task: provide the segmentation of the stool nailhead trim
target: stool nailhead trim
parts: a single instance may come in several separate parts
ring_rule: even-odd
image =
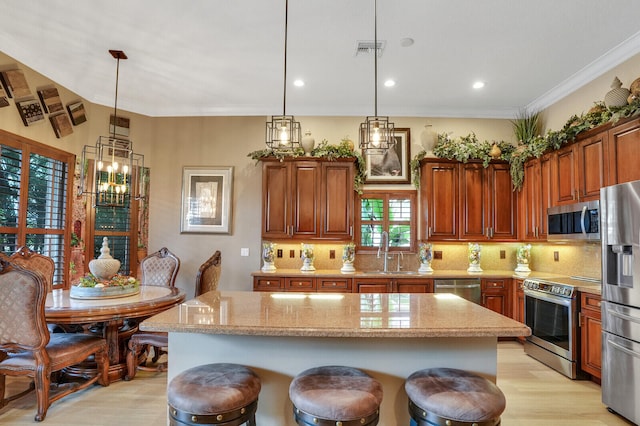
[[[430,426],[434,425],[439,426],[498,426],[502,423],[500,417],[483,422],[463,422],[445,418],[426,411],[416,405],[413,401],[409,400],[409,411],[411,418],[415,421],[418,426]]]
[[[372,414],[364,418],[350,420],[346,420],[322,419],[307,413],[294,406],[294,413],[295,421],[299,424],[305,425],[332,426],[362,426],[377,425],[379,416],[379,410]]]

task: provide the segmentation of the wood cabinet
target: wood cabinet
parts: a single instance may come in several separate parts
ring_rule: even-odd
[[[358,293],[388,293],[392,292],[392,280],[389,278],[379,277],[381,278],[361,278],[355,277],[353,285],[353,292]]]
[[[267,158],[263,162],[262,181],[262,237],[271,239],[340,240],[351,240],[353,231],[354,199],[354,159],[325,160],[321,159],[286,159],[282,161]]]
[[[467,163],[460,165],[460,198],[459,202],[460,218],[460,240],[471,241],[485,239],[500,241],[515,241],[517,237],[517,194],[513,189],[509,165],[505,163],[492,163],[486,168],[480,163]]]
[[[525,241],[540,240],[546,240],[547,236],[547,210],[551,203],[551,167],[555,154],[550,153],[528,161],[524,166],[524,178],[523,185],[520,192],[520,206],[519,223],[520,239]]]
[[[627,182],[636,180],[640,180],[640,167],[638,167],[638,158],[640,158],[640,119],[635,119],[610,129],[608,133],[608,161],[609,185]]]
[[[316,288],[317,292],[352,292],[352,278],[344,278],[322,277],[316,277]]]
[[[395,292],[400,293],[434,293],[434,284],[432,279],[416,278],[397,278],[395,281]]]
[[[513,282],[514,286],[513,291],[512,318],[524,324],[526,320],[524,312],[524,289],[523,285],[524,281],[523,279],[514,279]],[[521,336],[517,338],[520,342],[524,342],[526,337]]]
[[[587,134],[577,142],[562,148],[556,152],[553,178],[553,184],[555,189],[553,205],[560,205],[595,200],[599,200],[599,191],[601,187],[608,185],[608,165],[607,161],[608,131],[601,131],[594,134]]]
[[[422,239],[434,241],[474,241],[478,240],[513,241],[517,240],[517,194],[513,191],[509,165],[505,163],[492,163],[486,168],[479,162],[461,163],[450,161],[429,159],[421,164],[421,197]]]
[[[501,314],[507,316],[511,317],[511,307],[512,303],[511,290],[511,279],[481,279],[481,292],[482,306]]]
[[[285,280],[284,290],[294,292],[312,292],[316,290],[316,281],[314,277],[286,277]]]
[[[285,279],[281,277],[265,276],[255,276],[253,280],[253,287],[254,291],[280,291],[284,290]]]
[[[581,343],[580,361],[582,370],[590,374],[599,381],[601,377],[602,359],[601,315],[601,299],[599,295],[587,293],[581,293],[580,331]]]
[[[266,276],[254,276],[253,281],[253,290],[258,291],[314,292],[352,292],[352,278],[327,276],[317,277],[312,276],[304,277],[295,276],[289,277],[264,275]]]

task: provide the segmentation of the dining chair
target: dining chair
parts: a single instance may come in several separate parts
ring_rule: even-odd
[[[204,293],[215,290],[217,289],[221,271],[221,253],[218,249],[215,253],[200,266],[196,278],[195,296],[196,297]]]
[[[167,353],[168,339],[168,334],[164,332],[147,332],[138,330],[129,338],[127,357],[127,373],[124,380],[130,380],[134,378],[137,370],[154,371],[165,371],[167,367],[167,362],[157,362],[163,353]],[[178,257],[165,247],[143,258],[140,264],[141,271],[141,285],[153,285],[173,287],[180,267],[180,261]],[[152,346],[154,353],[152,359],[153,366],[145,365]]]
[[[0,408],[35,389],[37,405],[36,421],[43,421],[50,405],[59,399],[71,393],[88,387],[96,382],[104,386],[109,386],[107,343],[105,339],[85,334],[65,333],[49,334],[45,317],[45,305],[47,293],[47,284],[43,275],[38,271],[26,269],[5,259],[0,259],[0,349]],[[75,378],[66,383],[52,383],[51,375],[91,358],[95,359],[96,372],[83,371],[82,380]],[[27,389],[9,396],[5,397],[5,376],[29,376],[34,380]],[[63,374],[55,374],[59,378],[65,378]]]
[[[44,276],[47,287],[47,292],[52,291],[55,268],[55,264],[52,258],[41,254],[33,250],[26,246],[22,246],[10,256],[11,262],[15,263],[22,266],[27,269],[39,271]]]

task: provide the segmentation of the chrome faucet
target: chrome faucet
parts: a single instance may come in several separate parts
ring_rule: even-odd
[[[383,270],[384,272],[388,272],[388,265],[389,243],[389,236],[387,231],[383,231],[382,234],[381,238],[380,245],[378,248],[377,256],[379,259],[381,249],[384,249],[384,253]]]

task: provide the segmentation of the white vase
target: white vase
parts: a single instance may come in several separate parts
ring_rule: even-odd
[[[100,280],[108,280],[117,274],[121,264],[119,260],[113,258],[110,254],[110,250],[108,244],[108,238],[104,236],[99,257],[90,261],[88,266],[92,274]]]
[[[305,156],[309,157],[315,145],[315,140],[313,136],[311,136],[311,132],[312,131],[309,130],[305,131],[305,135],[301,138],[301,146],[305,153]]]
[[[344,261],[343,264],[342,268],[340,270],[341,272],[346,273],[351,273],[356,271],[355,267],[353,266],[353,262],[351,261]]]
[[[418,271],[420,273],[430,273],[434,271],[430,265],[430,261],[429,263],[425,262],[426,263],[421,263],[419,268]]]

